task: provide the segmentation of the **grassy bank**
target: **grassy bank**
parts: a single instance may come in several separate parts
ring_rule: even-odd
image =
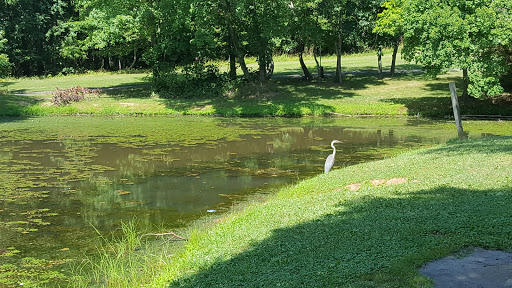
[[[438,147],[412,152],[388,159],[335,170],[286,188],[264,200],[256,200],[231,213],[215,219],[186,234],[189,239],[184,248],[160,251],[160,257],[148,252],[124,253],[113,266],[118,273],[104,270],[108,278],[97,277],[101,283],[107,283],[112,287],[266,287],[432,287],[430,281],[419,274],[417,269],[427,262],[468,247],[479,247],[512,251],[512,210],[510,206],[512,199],[512,137],[500,137],[449,143]],[[131,259],[130,264],[122,263],[126,256]],[[95,274],[102,275],[100,266]]]
[[[158,95],[150,91],[148,74],[97,74],[77,76],[56,77],[43,79],[16,79],[0,82],[0,116],[31,116],[87,114],[98,115],[195,115],[210,116],[214,115],[231,116],[297,116],[358,115],[402,116],[407,115],[438,118],[447,117],[452,114],[448,83],[455,81],[460,88],[462,84],[461,72],[452,72],[433,79],[421,73],[409,71],[420,67],[399,61],[397,67],[398,71],[408,71],[391,78],[386,74],[384,80],[379,80],[375,70],[376,56],[369,53],[343,57],[343,70],[347,73],[342,84],[335,84],[328,78],[321,83],[302,81],[299,77],[302,73],[297,60],[286,57],[276,58],[275,77],[265,85],[250,84],[225,95],[212,98],[197,97],[190,99],[165,99],[165,95]],[[98,97],[64,106],[56,107],[50,101],[52,93],[33,94],[42,91],[53,91],[55,87],[64,88],[79,86],[92,88],[107,87],[116,89],[105,89]],[[461,112],[466,115],[512,115],[512,102],[505,99],[478,100],[473,98],[461,99]],[[334,57],[323,57],[322,64],[328,73],[334,71],[336,62]],[[390,52],[384,55],[384,68],[388,70],[391,60]],[[314,59],[307,58],[306,63],[312,72],[316,71]],[[117,89],[127,86],[132,86],[127,89]]]

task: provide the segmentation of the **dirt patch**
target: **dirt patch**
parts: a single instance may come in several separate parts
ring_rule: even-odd
[[[378,179],[370,180],[370,183],[374,186],[379,186],[383,184],[388,185],[393,185],[406,183],[409,180],[406,178],[393,178],[388,180],[384,179]]]
[[[493,251],[476,248],[471,250],[470,254],[464,257],[449,256],[429,263],[420,269],[421,274],[432,279],[435,287],[439,288],[443,287],[458,288],[505,288],[512,287],[512,253],[500,251]]]
[[[135,103],[119,103],[120,105],[124,107],[131,106],[135,106]]]
[[[375,180],[370,180],[370,183],[374,186],[378,186],[383,184],[387,182],[386,181],[385,179],[373,179]]]
[[[386,185],[390,185],[403,184],[407,182],[409,180],[406,178],[393,178],[391,179],[387,181],[386,180]]]
[[[369,181],[372,186],[376,187],[384,184],[390,186],[388,185],[393,185],[407,183],[409,179],[405,178],[394,178],[390,179],[374,179]],[[353,183],[355,184],[350,184],[345,186],[345,189],[347,189],[350,191],[357,191],[362,188],[362,184],[360,183]]]
[[[344,187],[346,188],[350,191],[355,191],[359,190],[362,186],[362,184],[360,183],[354,183],[356,184],[351,184]]]

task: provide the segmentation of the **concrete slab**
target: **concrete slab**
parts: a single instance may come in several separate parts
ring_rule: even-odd
[[[492,251],[476,248],[467,256],[459,258],[454,256],[449,256],[429,263],[420,269],[421,274],[432,279],[436,288],[512,288],[512,253],[500,251]]]

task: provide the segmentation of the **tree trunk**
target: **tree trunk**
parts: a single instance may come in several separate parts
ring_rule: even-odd
[[[270,80],[273,75],[274,69],[274,63],[272,54],[269,55],[271,56],[267,58],[267,62],[265,74],[266,76],[266,80]]]
[[[337,20],[336,31],[337,39],[335,47],[336,51],[337,60],[336,73],[336,77],[335,82],[338,83],[342,83],[341,61],[342,53],[342,39],[343,17],[343,12],[340,8],[339,14],[339,18]]]
[[[266,62],[265,55],[260,55],[258,58],[259,71],[258,72],[259,77],[258,77],[261,84],[265,83],[267,79],[266,74]]]
[[[341,34],[338,34],[338,38],[335,46],[337,59],[336,71],[336,75],[335,82],[338,83],[342,83],[341,63],[342,51],[341,53],[342,48],[341,47],[342,43]]]
[[[317,68],[318,78],[317,77],[318,83],[320,83],[322,82],[323,73],[322,68],[317,59],[316,52],[316,48],[314,48],[313,51],[314,60],[315,60]]]
[[[137,48],[134,48],[133,60],[131,64],[128,68],[128,69],[132,69],[135,65],[137,60]]]
[[[237,35],[232,23],[231,16],[232,18],[231,8],[228,1],[224,0],[223,2],[226,16],[226,24],[228,31],[228,33],[231,44],[232,49],[235,56],[238,61],[244,75],[244,76],[248,81],[250,78],[250,73],[246,65],[244,57],[245,57],[244,53],[240,49],[238,45],[239,44]]]
[[[469,69],[465,68],[463,70],[463,90],[462,97],[467,97],[468,95],[468,89],[469,83],[468,70]]]
[[[391,73],[391,77],[393,77],[395,72],[396,66],[396,59],[400,42],[400,38],[398,38],[395,42],[394,44],[392,58],[391,68],[390,73]]]
[[[378,74],[379,79],[383,79],[383,78],[382,58],[383,53],[382,50],[382,45],[379,45],[378,48]]]
[[[236,79],[237,75],[236,70],[236,58],[235,53],[233,48],[232,46],[230,50],[229,48],[229,57],[230,65],[229,74],[229,78],[233,80]]]
[[[239,56],[238,59],[238,61],[243,72],[244,76],[248,81],[251,77],[250,73],[246,65],[244,56]]]
[[[267,80],[266,71],[267,63],[267,56],[268,50],[267,52],[268,38],[261,34],[262,29],[262,25],[259,20],[257,11],[258,3],[257,1],[253,1],[253,5],[250,9],[250,14],[252,18],[252,28],[254,29],[256,37],[258,64],[259,71],[258,72],[258,77],[261,84],[265,83]]]
[[[305,79],[308,80],[312,80],[313,77],[312,76],[304,62],[303,58],[303,54],[304,46],[302,43],[299,47],[299,61],[304,74]],[[320,77],[320,74],[319,75]]]

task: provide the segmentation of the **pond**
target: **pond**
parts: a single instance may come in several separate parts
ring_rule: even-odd
[[[235,203],[257,193],[271,193],[281,186],[323,173],[323,163],[332,150],[329,143],[334,139],[343,140],[338,146],[334,170],[345,166],[392,156],[407,150],[434,145],[456,137],[455,125],[450,122],[438,122],[393,118],[310,118],[294,119],[272,118],[256,119],[188,117],[173,118],[163,117],[47,117],[27,119],[0,119],[0,266],[0,286],[13,280],[5,280],[9,271],[28,271],[27,262],[47,261],[42,266],[48,267],[82,258],[84,254],[93,253],[97,231],[104,233],[117,229],[121,223],[135,219],[146,231],[171,230],[181,227],[209,213],[223,213]],[[512,134],[512,122],[467,122],[464,127],[471,137]]]

